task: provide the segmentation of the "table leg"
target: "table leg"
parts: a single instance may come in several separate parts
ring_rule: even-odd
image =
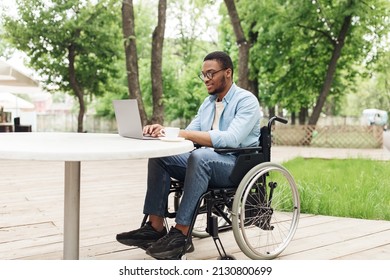
[[[80,214],[80,177],[81,163],[78,161],[66,161],[65,164],[65,168],[64,213],[64,245],[63,256],[64,260],[70,260],[79,259],[79,236]]]

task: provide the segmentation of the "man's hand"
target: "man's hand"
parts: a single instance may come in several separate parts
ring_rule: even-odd
[[[149,135],[153,137],[157,137],[161,136],[161,131],[164,127],[162,125],[158,124],[154,124],[152,125],[146,125],[143,129],[143,134],[145,135]]]

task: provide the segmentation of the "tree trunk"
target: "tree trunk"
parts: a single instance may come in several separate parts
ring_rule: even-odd
[[[276,115],[275,111],[276,113],[275,107],[269,107],[268,110],[269,113],[268,116],[270,118]]]
[[[253,80],[248,80],[249,85],[248,90],[254,94],[257,98],[258,100],[259,98],[259,84],[257,79]]]
[[[143,104],[141,92],[139,83],[138,62],[135,31],[135,25],[133,5],[133,0],[123,0],[122,5],[122,28],[124,40],[124,45],[126,60],[127,79],[128,83],[129,93],[129,97],[133,99],[137,99],[138,105],[140,112],[141,119],[143,124],[146,124],[147,120],[145,109]]]
[[[83,88],[81,88],[78,82],[76,77],[75,64],[75,55],[76,57],[75,47],[72,43],[68,48],[68,58],[69,64],[68,68],[69,72],[69,79],[70,85],[74,92],[76,97],[77,97],[79,104],[79,109],[77,127],[77,132],[83,132],[83,120],[85,112],[85,105]]]
[[[225,4],[227,8],[236,38],[236,42],[238,46],[239,51],[238,72],[238,82],[237,84],[241,87],[248,90],[250,86],[249,81],[249,66],[248,68],[249,60],[249,55],[250,45],[245,37],[240,21],[237,10],[235,5],[234,0],[224,0]]]
[[[295,125],[296,123],[296,112],[291,112],[290,123],[291,125]]]
[[[337,62],[341,54],[342,49],[344,45],[346,36],[351,24],[352,15],[349,15],[344,18],[344,21],[336,42],[334,43],[334,47],[333,51],[332,56],[329,63],[324,83],[315,105],[313,112],[309,120],[309,125],[315,125],[318,121],[323,107],[332,85],[332,84],[336,70]]]
[[[299,125],[304,125],[306,124],[306,120],[308,115],[308,111],[307,107],[301,107],[299,113]]]
[[[153,112],[152,123],[156,123],[163,124],[164,122],[163,88],[162,67],[163,46],[166,19],[167,0],[160,0],[158,7],[158,22],[156,28],[154,29],[152,41],[151,66],[152,93],[153,103]]]

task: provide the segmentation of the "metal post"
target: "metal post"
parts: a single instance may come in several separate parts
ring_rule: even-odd
[[[63,258],[66,260],[72,260],[79,259],[79,236],[80,214],[80,167],[81,165],[79,161],[74,162],[67,161],[65,164],[65,184],[64,205],[64,247]]]

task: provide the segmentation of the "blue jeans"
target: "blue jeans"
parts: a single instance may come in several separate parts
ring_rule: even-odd
[[[229,178],[235,163],[236,156],[229,154],[221,155],[208,148],[200,148],[189,153],[173,156],[158,158],[150,158],[148,164],[148,170],[147,189],[144,206],[144,214],[155,215],[162,217],[165,216],[170,186],[171,177],[184,182],[183,194],[179,208],[176,217],[176,223],[182,225],[189,226],[198,201],[201,195],[205,193],[209,185],[218,188],[231,186],[233,185]]]

